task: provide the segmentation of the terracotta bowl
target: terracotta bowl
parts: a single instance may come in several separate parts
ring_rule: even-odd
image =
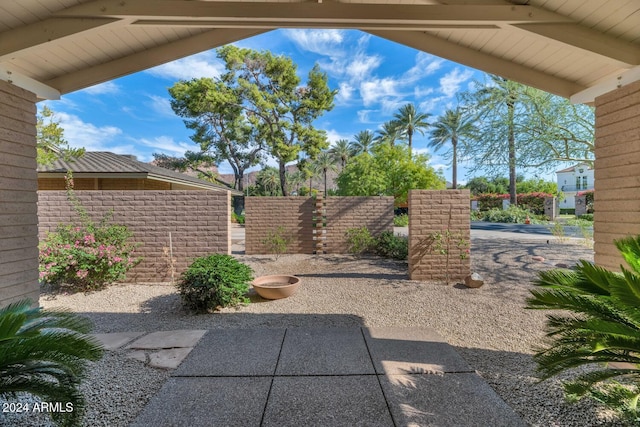
[[[269,299],[279,299],[288,297],[295,293],[300,283],[300,278],[288,275],[270,275],[268,276],[261,276],[255,279],[252,283],[253,287],[262,298]]]

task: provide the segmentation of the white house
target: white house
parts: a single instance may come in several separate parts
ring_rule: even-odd
[[[590,190],[594,188],[594,170],[587,164],[579,164],[568,168],[556,171],[558,189],[563,192],[565,197],[560,203],[560,209],[575,209],[575,197],[577,193],[581,191]]]

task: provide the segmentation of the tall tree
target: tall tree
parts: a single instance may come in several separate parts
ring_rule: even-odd
[[[213,168],[215,167],[216,163],[215,159],[205,153],[199,152],[186,151],[183,157],[170,156],[163,153],[153,153],[154,163],[158,166],[168,169],[182,172],[191,171],[197,172],[198,178],[211,182],[216,182],[228,186],[229,184],[219,179],[218,175]]]
[[[158,162],[178,170],[195,169],[212,179],[202,168],[225,161],[229,163],[234,173],[234,188],[240,191],[244,190],[244,175],[246,170],[260,162],[264,154],[265,144],[250,123],[240,105],[241,99],[239,94],[227,86],[226,82],[209,78],[201,78],[188,81],[179,81],[168,90],[172,97],[171,106],[177,115],[184,118],[186,126],[194,131],[191,139],[200,146],[199,152],[190,152],[181,159],[173,159],[159,154],[154,156]]]
[[[374,144],[374,135],[372,131],[368,130],[364,130],[359,132],[354,137],[353,141],[350,143],[351,155],[354,156],[364,153],[370,153],[372,148]]]
[[[453,189],[457,188],[458,143],[465,143],[467,138],[474,136],[475,131],[475,127],[473,123],[473,118],[467,115],[458,107],[455,109],[450,109],[445,111],[432,125],[433,128],[430,134],[430,139],[428,145],[436,149],[441,149],[445,144],[450,143],[451,147],[450,153],[452,160],[452,183]]]
[[[257,195],[266,196],[278,196],[282,195],[280,187],[279,176],[278,170],[275,167],[268,166],[263,169],[257,173],[256,178],[256,189]]]
[[[347,161],[351,155],[351,151],[349,141],[345,139],[340,139],[330,148],[329,152],[334,156],[337,161],[340,161],[341,169],[344,169],[345,165],[346,165]]]
[[[79,149],[70,147],[68,142],[64,137],[64,130],[59,121],[55,119],[55,112],[45,105],[36,117],[36,132],[37,163],[40,165],[48,165],[60,157],[68,161],[73,160],[73,158],[81,157],[85,151],[83,147]]]
[[[302,151],[312,158],[328,146],[325,132],[314,127],[313,122],[325,112],[333,109],[333,102],[336,91],[330,89],[327,82],[327,76],[315,65],[310,71],[304,85],[296,73],[296,66],[290,58],[283,56],[275,56],[267,51],[260,52],[228,45],[217,49],[218,55],[224,62],[226,71],[219,79],[225,86],[225,90],[220,96],[226,99],[228,107],[239,108],[243,113],[256,133],[256,139],[262,141],[266,144],[268,154],[277,159],[281,190],[283,195],[288,195],[286,164],[296,160]],[[231,92],[234,96],[224,95]]]
[[[331,155],[328,151],[322,151],[317,157],[314,161],[314,163],[318,171],[322,172],[324,183],[324,194],[326,198],[327,192],[327,173],[330,171],[337,172],[336,161],[335,157]]]
[[[394,116],[394,123],[399,134],[407,138],[409,151],[410,155],[412,151],[413,134],[417,133],[424,134],[425,130],[430,126],[427,120],[431,115],[417,111],[413,104],[407,104],[402,107],[399,110]]]
[[[388,144],[392,146],[396,144],[394,143],[401,138],[397,123],[393,121],[388,121],[383,124],[381,128],[377,131],[377,135],[374,140],[375,143],[380,144]]]

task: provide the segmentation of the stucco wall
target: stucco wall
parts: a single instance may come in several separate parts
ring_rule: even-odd
[[[168,254],[170,232],[173,249],[174,265],[176,278],[190,263],[196,257],[214,253],[230,253],[230,197],[228,192],[194,191],[76,191],[79,200],[95,220],[100,220],[106,212],[113,208],[113,222],[127,226],[134,233],[134,241],[142,244],[137,253],[145,258],[143,262],[129,272],[126,282],[166,282],[171,280],[171,266]],[[38,214],[40,218],[40,236],[44,238],[45,232],[54,230],[58,223],[68,223],[75,220],[76,215],[68,201],[64,191],[39,191]]]
[[[36,155],[36,98],[34,94],[0,80],[0,306],[26,297],[37,303],[39,296],[38,276],[37,229],[38,220],[36,208],[37,194]]]
[[[613,241],[622,237],[640,234],[640,82],[635,82],[595,99],[596,117],[594,220],[595,263],[617,271],[623,261],[614,245]]]
[[[446,230],[450,231],[451,235],[470,243],[470,190],[410,190],[409,195],[409,275],[412,280],[444,280],[448,276],[451,281],[459,281],[470,274],[470,253],[461,259],[460,254],[466,251],[467,247],[460,247],[454,242],[449,248],[449,262],[447,267],[447,257],[435,250],[437,244],[433,239],[434,233],[445,235]]]

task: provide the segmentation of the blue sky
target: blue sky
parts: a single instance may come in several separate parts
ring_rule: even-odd
[[[274,31],[235,43],[238,46],[288,55],[297,64],[300,75],[303,79],[316,62],[328,75],[330,88],[339,89],[334,109],[316,120],[316,127],[326,130],[330,143],[340,139],[351,139],[359,131],[368,129],[374,132],[406,103],[413,103],[422,111],[437,117],[444,109],[456,106],[456,94],[468,89],[473,79],[483,80],[483,73],[450,61],[354,30],[301,30],[292,29]],[[150,161],[155,151],[178,157],[187,150],[195,150],[196,146],[190,139],[190,132],[171,109],[168,90],[177,80],[218,76],[223,68],[214,51],[208,51],[63,96],[61,100],[48,102],[65,131],[65,137],[71,146],[136,155],[141,161]],[[444,169],[445,177],[451,180],[451,169],[441,154],[427,148],[427,136],[414,135],[414,151],[430,153],[432,166]],[[458,182],[466,182],[464,164],[458,171]],[[230,166],[221,164],[220,173],[230,173]]]

